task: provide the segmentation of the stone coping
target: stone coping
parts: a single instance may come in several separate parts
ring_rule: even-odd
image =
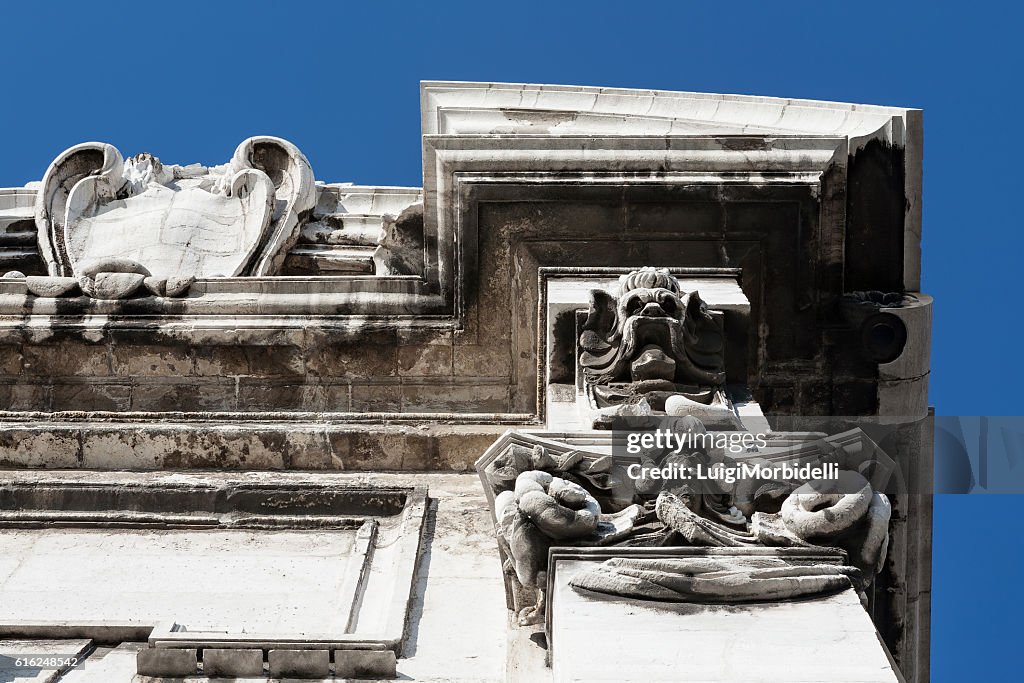
[[[100,300],[84,296],[66,297],[38,297],[30,293],[23,279],[0,279],[0,329],[19,329],[23,327],[44,326],[105,330],[112,324],[126,326],[145,324],[152,328],[179,328],[186,324],[198,329],[243,329],[251,327],[305,327],[324,317],[344,320],[352,316],[379,318],[405,317],[408,326],[438,323],[430,317],[443,315],[443,305],[439,297],[431,293],[422,279],[415,276],[342,276],[321,276],[238,277],[199,279],[191,286],[187,296],[176,298],[150,296],[123,300]]]

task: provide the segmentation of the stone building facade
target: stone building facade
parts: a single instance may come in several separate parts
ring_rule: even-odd
[[[585,629],[601,630],[637,596],[573,626],[559,579],[600,558],[709,558],[733,571],[753,557],[792,566],[854,566],[858,547],[818,536],[771,544],[749,527],[755,515],[784,514],[785,503],[722,520],[693,506],[665,513],[665,496],[620,492],[626,463],[613,442],[615,417],[693,418],[712,433],[770,433],[757,458],[818,458],[823,438],[842,458],[880,440],[867,428],[853,437],[801,425],[803,417],[867,418],[886,425],[917,425],[890,443],[902,490],[867,489],[864,505],[885,498],[884,544],[864,584],[828,597],[769,594],[807,624],[807,645],[788,652],[786,666],[813,679],[837,651],[814,639],[834,614],[877,680],[928,681],[931,506],[931,451],[926,428],[931,299],[920,291],[922,116],[920,110],[799,100],[566,86],[429,82],[421,85],[423,188],[374,187],[319,181],[302,151],[278,137],[250,137],[220,166],[178,165],[144,154],[128,158],[109,143],[84,143],[57,157],[38,182],[0,192],[0,463],[0,519],[10,555],[36,562],[24,539],[79,534],[85,567],[99,551],[93,532],[124,550],[127,584],[156,556],[173,564],[182,551],[226,572],[248,542],[270,544],[252,560],[256,572],[273,553],[294,554],[301,576],[318,576],[310,593],[345,617],[308,610],[287,623],[229,609],[221,615],[169,575],[161,586],[141,585],[137,609],[112,609],[119,592],[70,573],[61,585],[95,587],[95,599],[48,605],[47,579],[0,573],[0,592],[36,590],[0,624],[6,651],[45,646],[89,656],[94,665],[66,669],[65,680],[127,680],[139,675],[406,675],[415,680],[587,680]],[[604,530],[554,540],[525,510],[517,482],[534,477],[548,496],[552,474],[595,496]],[[734,606],[735,619],[712,627],[710,614],[658,613],[658,628],[697,623],[710,653],[720,642],[747,637],[749,617],[784,628],[788,617],[757,604]],[[590,330],[626,338],[631,292],[677,323],[681,342],[638,331],[633,351],[586,336]],[[666,673],[690,663],[716,680],[740,680],[771,663],[688,659],[661,662]],[[730,542],[703,542],[669,523],[680,514],[727,525]],[[593,380],[582,357],[623,352],[624,376]],[[667,545],[617,542],[644,536],[643,515],[677,533]],[[501,519],[514,493],[518,528],[546,540],[518,545]],[[293,603],[268,578],[251,593],[279,610]],[[531,553],[543,554],[539,574],[524,582],[513,568]],[[314,550],[327,547],[348,569],[335,577]],[[631,650],[641,661],[669,643],[648,638]],[[869,680],[851,667],[828,680]],[[274,548],[269,538],[286,530],[294,541]],[[743,508],[732,490],[723,510]],[[511,466],[523,448],[535,459]],[[856,470],[874,484],[875,467]],[[466,596],[480,607],[466,615]]]

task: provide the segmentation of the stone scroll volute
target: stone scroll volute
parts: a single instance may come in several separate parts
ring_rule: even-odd
[[[154,278],[182,281],[215,276],[270,275],[280,270],[288,250],[295,244],[303,220],[312,212],[316,199],[314,176],[308,161],[294,145],[277,137],[252,137],[239,144],[229,164],[214,167],[165,165],[146,153],[125,160],[113,145],[95,142],[80,144],[59,155],[44,176],[35,211],[39,249],[51,276],[81,277],[108,270],[104,263],[112,260],[115,273],[147,273]]]

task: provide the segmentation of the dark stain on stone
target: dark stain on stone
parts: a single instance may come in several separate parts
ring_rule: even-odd
[[[878,290],[888,292],[906,291],[903,279],[905,214],[908,200],[905,194],[905,150],[878,139],[870,141],[850,158],[847,174],[848,183],[846,212],[847,216],[845,254],[845,291]]]
[[[765,151],[771,148],[771,142],[763,137],[753,136],[748,137],[729,137],[719,138],[719,141],[724,149],[732,151]]]

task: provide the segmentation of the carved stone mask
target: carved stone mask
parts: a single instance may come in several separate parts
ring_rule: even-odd
[[[697,292],[683,293],[677,280],[665,269],[643,268],[620,278],[621,294],[618,300],[603,290],[592,290],[590,309],[579,340],[581,351],[580,362],[588,382],[594,384],[651,380],[661,380],[690,385],[717,386],[724,383],[723,337],[719,323],[709,311]]]

